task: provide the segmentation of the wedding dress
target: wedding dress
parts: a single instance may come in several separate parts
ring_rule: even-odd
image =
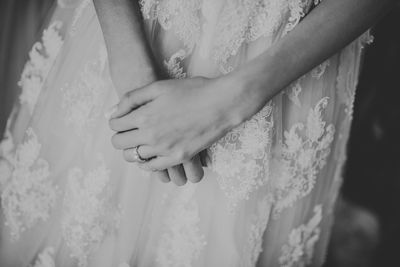
[[[201,182],[180,187],[149,178],[147,173],[124,161],[120,152],[112,147],[110,139],[113,134],[108,125],[107,112],[119,100],[110,79],[106,48],[92,1],[60,0],[51,20],[42,37],[33,47],[19,83],[22,92],[10,118],[0,146],[0,183],[1,205],[0,266],[12,266],[57,267],[71,266],[86,267],[114,266],[118,267],[155,266],[175,267],[274,266],[321,266],[329,238],[333,209],[341,182],[341,171],[346,155],[346,148],[352,116],[352,108],[363,46],[373,40],[367,33],[296,81],[269,102],[259,113],[212,145],[208,151],[209,165]],[[141,0],[146,32],[156,58],[172,78],[180,79],[196,76],[215,77],[229,72],[259,55],[290,31],[319,4],[319,0]]]

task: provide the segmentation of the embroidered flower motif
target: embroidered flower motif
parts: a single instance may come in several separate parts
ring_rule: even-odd
[[[320,235],[320,228],[318,227],[322,219],[322,207],[323,206],[319,205],[314,208],[314,215],[307,224],[301,226],[291,231],[289,237],[288,244],[285,244],[282,248],[282,254],[279,260],[280,266],[285,267],[303,267],[307,266],[311,263],[314,252],[315,245],[319,239]]]
[[[309,0],[289,0],[289,4],[290,16],[286,25],[283,31],[283,36],[290,32],[291,31],[297,26],[303,16],[304,17],[306,14],[306,8],[307,10]]]
[[[169,76],[176,79],[184,79],[186,78],[186,74],[183,69],[184,68],[180,66],[180,62],[185,59],[186,55],[186,51],[182,49],[177,52],[171,56],[171,57],[168,61],[164,61],[164,65],[167,70]]]
[[[188,50],[191,52],[200,37],[201,27],[200,13],[201,9],[202,0],[171,0],[165,1],[141,0],[142,13],[146,19],[157,20],[164,30],[172,30],[183,43]]]
[[[43,252],[39,254],[37,258],[33,267],[56,267],[54,259],[54,255],[55,251],[53,247],[47,247],[47,248],[43,250]]]
[[[241,0],[239,1],[234,0],[230,1],[227,1],[218,21],[213,52],[213,57],[223,70],[226,69],[227,60],[238,53],[239,49],[244,43],[248,43],[254,41],[263,36],[271,36],[277,29],[284,13],[287,7],[287,1],[277,0]]]
[[[300,93],[302,92],[302,88],[300,83],[301,79],[298,79],[292,84],[286,92],[287,96],[296,106],[300,108],[302,107],[301,102],[299,98]]]
[[[231,202],[232,208],[240,201],[249,198],[250,193],[256,190],[267,182],[269,167],[269,158],[271,146],[271,137],[273,128],[272,107],[271,101],[258,113],[249,120],[238,127],[234,129],[216,143],[210,148],[211,160],[212,161],[211,168],[217,173],[219,185]]]
[[[362,48],[373,43],[374,41],[374,36],[372,35],[371,34],[370,30],[369,30],[363,34],[359,39],[361,43]]]
[[[48,162],[39,157],[41,146],[38,141],[38,139],[32,128],[27,129],[27,140],[17,148],[15,155],[12,161],[13,170],[10,178],[6,183],[3,191],[1,195],[2,206],[5,217],[5,224],[11,229],[11,235],[14,240],[19,238],[20,234],[25,230],[33,226],[40,220],[45,221],[50,216],[50,212],[56,201],[57,191],[49,177],[50,174]]]
[[[322,2],[322,0],[314,0],[314,5],[316,6]]]
[[[241,266],[251,267],[256,266],[257,261],[259,256],[263,249],[262,248],[263,235],[267,227],[270,216],[271,207],[272,201],[271,197],[266,196],[258,202],[256,213],[253,217],[251,221],[251,225],[248,239],[244,254],[245,256],[243,259],[244,261]]]
[[[55,21],[43,32],[42,41],[34,44],[32,49],[29,54],[29,60],[26,64],[22,73],[21,78],[18,84],[22,89],[22,92],[19,98],[22,104],[27,104],[30,112],[32,113],[46,78],[51,67],[54,62],[63,43],[62,37],[58,34],[63,24],[59,21]]]
[[[7,181],[8,181],[12,174],[13,169],[12,162],[13,158],[14,144],[12,136],[10,131],[9,130],[9,121],[7,124],[6,130],[4,134],[3,140],[1,140],[0,145],[0,192],[2,192],[5,185]]]
[[[107,169],[103,160],[101,160],[98,167],[86,173],[82,170],[78,168],[71,169],[68,175],[68,179],[64,201],[65,213],[62,222],[62,234],[65,241],[71,252],[71,256],[77,259],[79,266],[87,266],[88,260],[91,253],[96,250],[98,246],[102,241],[107,231],[112,229],[115,216],[110,200],[111,192],[109,191],[110,175],[110,171]]]
[[[165,226],[166,230],[161,237],[160,242],[158,246],[156,259],[159,266],[166,267],[188,267],[192,266],[193,262],[200,254],[203,248],[206,244],[204,235],[200,231],[198,224],[200,222],[199,209],[197,202],[193,197],[197,185],[191,185],[187,184],[172,201],[165,222]]]
[[[69,36],[73,36],[76,34],[77,28],[77,24],[82,15],[85,10],[92,2],[92,0],[82,0],[79,6],[76,7],[72,21],[69,34],[71,35]]]
[[[330,60],[328,59],[312,70],[311,75],[313,78],[320,79],[323,75],[330,64]]]
[[[310,110],[308,116],[306,124],[300,123],[294,124],[289,130],[284,132],[284,141],[280,147],[281,151],[277,151],[276,155],[272,157],[272,174],[276,201],[274,209],[274,215],[277,216],[281,210],[292,205],[297,200],[309,194],[314,186],[319,171],[326,165],[326,161],[330,153],[330,146],[334,138],[334,124],[327,125],[322,119],[322,109],[328,105],[328,97],[324,97],[316,104],[315,108]]]
[[[84,67],[77,79],[75,81],[61,89],[63,93],[62,109],[63,107],[66,112],[66,124],[71,125],[78,135],[82,135],[85,131],[86,127],[89,127],[94,120],[101,114],[103,100],[107,91],[107,84],[102,75],[107,61],[107,53],[105,47],[101,46],[99,50],[99,57],[93,62],[88,62]]]

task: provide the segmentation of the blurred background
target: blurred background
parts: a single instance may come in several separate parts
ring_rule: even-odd
[[[390,267],[400,266],[400,189],[400,20],[400,3],[373,28],[374,43],[366,48],[365,55],[355,102],[354,118],[348,150],[348,160],[346,165],[341,198],[338,203],[335,222],[330,246],[327,257],[326,267]],[[54,0],[0,0],[0,136],[2,135],[9,112],[20,90],[17,83],[31,47],[41,34],[41,29],[54,5]]]

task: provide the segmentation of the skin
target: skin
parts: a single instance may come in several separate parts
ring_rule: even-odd
[[[145,37],[138,2],[129,0],[93,0],[103,33],[106,45],[108,51],[111,77],[116,88],[120,98],[127,92],[151,83],[155,81],[160,77],[160,73],[154,63],[150,49]],[[184,185],[188,180],[194,183],[199,182],[202,178],[204,173],[201,165],[199,156],[195,155],[183,164],[180,163],[153,173],[154,176],[165,182],[173,181],[176,185]],[[135,162],[132,151],[135,146],[125,146],[122,153],[125,159],[130,162]],[[145,157],[139,149],[141,156]]]
[[[150,170],[162,170],[178,164],[187,162],[195,155],[223,136],[226,132],[239,125],[259,111],[269,100],[292,82],[337,52],[359,36],[374,24],[396,2],[392,0],[324,0],[292,31],[260,56],[230,74],[212,79],[198,77],[184,80],[172,80],[158,81],[127,93],[123,96],[116,112],[111,116],[110,127],[119,133],[111,140],[117,149],[140,145],[142,156],[154,158],[146,163],[141,163],[142,168]]]

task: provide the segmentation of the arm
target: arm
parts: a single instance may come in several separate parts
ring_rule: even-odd
[[[105,41],[109,57],[110,71],[113,82],[120,97],[133,88],[138,88],[153,82],[157,79],[157,73],[150,49],[144,34],[142,20],[138,1],[126,0],[93,0]],[[203,177],[203,170],[201,166],[199,156],[195,156],[194,159],[189,161],[183,165],[172,166],[168,171],[164,170],[154,174],[167,183],[171,178],[176,184],[181,185],[185,183],[187,179],[197,183]],[[127,161],[133,161],[131,147],[124,150],[124,156]]]
[[[393,4],[395,0],[324,0],[291,32],[258,57],[234,72],[216,79],[195,78],[177,81],[170,80],[157,82],[128,94],[119,104],[117,112],[112,116],[111,127],[122,131],[128,127],[138,127],[144,130],[136,132],[137,142],[149,142],[154,144],[147,149],[149,155],[158,157],[142,165],[146,169],[161,169],[185,161],[193,155],[206,148],[220,138],[228,131],[250,118],[264,106],[266,102],[292,82],[338,51],[360,35],[375,23]],[[121,147],[130,145],[117,136],[116,143]],[[131,110],[140,106],[142,107],[132,112]]]
[[[152,54],[146,40],[143,29],[138,1],[126,0],[93,0],[101,27],[108,52],[111,76],[120,97],[133,88],[137,88],[148,84],[156,80],[156,74],[155,65],[152,58]]]
[[[254,95],[265,100],[261,101],[248,100],[258,104],[256,109],[243,110],[233,119],[242,121],[250,117],[269,100],[292,82],[337,52],[374,25],[376,21],[388,11],[395,1],[391,0],[324,0],[291,32],[262,55],[231,75],[232,81],[240,83],[247,95]],[[265,90],[265,84],[269,85],[268,90]]]

